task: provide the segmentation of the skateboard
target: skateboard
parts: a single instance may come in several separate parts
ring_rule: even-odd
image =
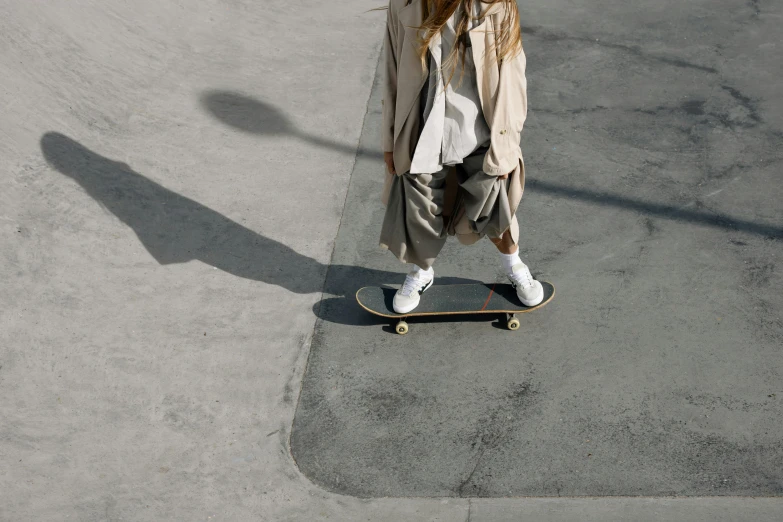
[[[514,315],[530,312],[544,306],[553,299],[555,292],[554,286],[548,282],[541,281],[544,291],[544,300],[539,304],[528,308],[519,302],[512,284],[481,284],[433,285],[423,294],[419,306],[408,314],[399,314],[393,311],[392,302],[396,292],[396,288],[372,286],[360,288],[355,296],[359,305],[372,314],[396,320],[395,331],[401,335],[408,334],[409,328],[405,319],[412,317],[427,316],[485,314],[505,314],[508,330],[519,330],[520,322]]]

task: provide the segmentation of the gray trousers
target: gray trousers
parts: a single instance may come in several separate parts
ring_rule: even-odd
[[[482,169],[486,148],[481,148],[463,160],[462,164],[456,166],[458,188],[449,219],[444,218],[444,205],[446,201],[447,177],[452,166],[431,174],[405,174],[397,176],[391,189],[381,232],[380,246],[387,248],[400,260],[407,263],[414,263],[425,269],[431,267],[442,248],[449,234],[459,234],[459,225],[470,227],[467,231],[499,239],[513,224],[515,243],[518,230],[516,219],[511,213],[506,192],[506,181],[484,173]]]

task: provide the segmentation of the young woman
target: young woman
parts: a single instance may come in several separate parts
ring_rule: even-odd
[[[387,174],[383,200],[387,207],[379,243],[413,268],[394,297],[393,307],[399,313],[407,313],[419,305],[420,295],[434,283],[433,263],[449,235],[456,235],[463,244],[471,244],[486,234],[499,250],[504,267],[522,303],[530,307],[543,301],[543,288],[518,256],[519,228],[515,213],[524,189],[524,169],[519,139],[527,111],[525,56],[522,49],[518,10],[515,0],[389,0],[384,50],[386,69],[383,106],[383,143]]]

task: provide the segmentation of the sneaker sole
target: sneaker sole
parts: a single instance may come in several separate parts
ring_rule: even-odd
[[[529,300],[525,300],[518,296],[518,297],[523,305],[529,307],[535,306],[543,302],[544,297],[544,293],[543,286],[539,284],[540,293],[534,298]]]

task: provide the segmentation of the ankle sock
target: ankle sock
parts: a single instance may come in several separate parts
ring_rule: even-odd
[[[411,271],[415,273],[417,278],[421,279],[424,278],[428,278],[434,275],[434,271],[432,267],[428,269],[424,269],[415,264],[411,263]]]
[[[511,254],[506,254],[500,253],[501,258],[503,267],[507,274],[511,274],[514,266],[523,262],[519,256],[519,249],[515,253]]]

